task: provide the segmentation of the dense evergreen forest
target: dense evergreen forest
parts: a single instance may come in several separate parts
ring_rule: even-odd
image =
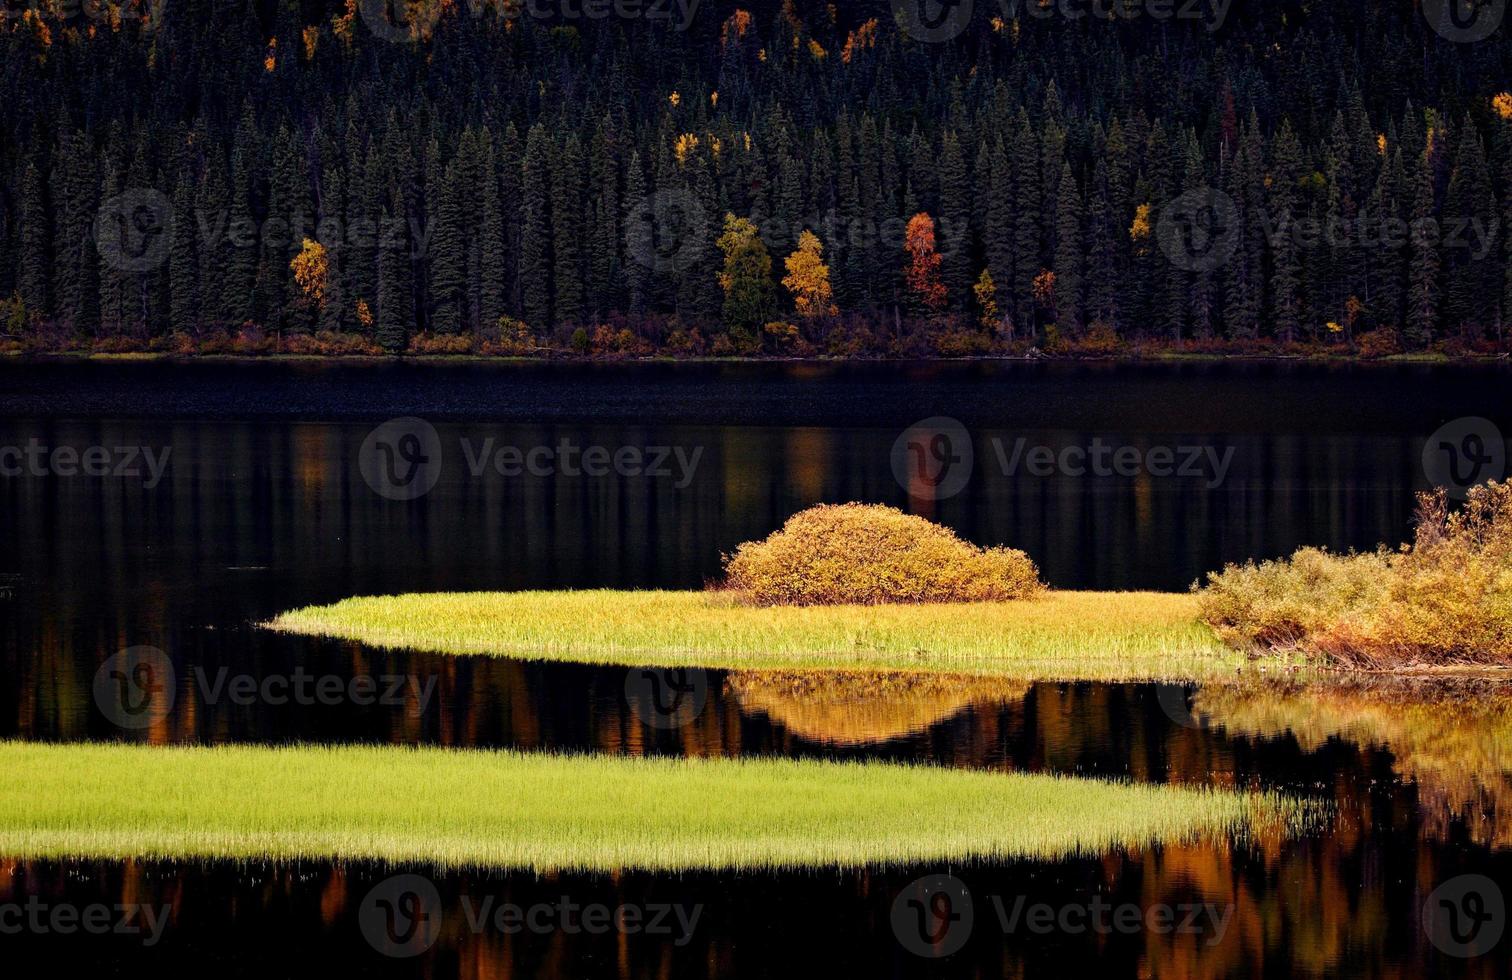
[[[1244,351],[1502,351],[1512,296],[1512,44],[1403,1],[967,0],[930,22],[909,4],[683,0],[396,0],[241,1],[12,2],[4,21],[0,344],[13,349],[337,352],[955,354],[1166,347]]]

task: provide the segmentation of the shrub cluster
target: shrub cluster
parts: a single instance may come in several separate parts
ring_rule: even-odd
[[[1337,555],[1315,548],[1302,548],[1289,559],[1226,566],[1200,590],[1202,617],[1227,642],[1237,647],[1298,649],[1344,665],[1370,667],[1457,663],[1512,664],[1512,481],[1473,487],[1462,509],[1452,510],[1442,489],[1420,495],[1414,542],[1394,552]]]
[[[889,506],[854,504],[816,506],[795,514],[777,531],[761,542],[747,542],[725,558],[726,586],[746,602],[759,605],[818,605],[998,601],[1031,597],[1043,589],[1034,563],[1021,551],[1001,547],[983,548],[960,539],[949,529]]]

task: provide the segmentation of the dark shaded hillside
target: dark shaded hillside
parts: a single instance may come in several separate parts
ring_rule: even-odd
[[[1083,16],[1093,5],[958,4],[927,29],[909,4],[812,4],[508,4],[472,0],[414,3],[398,22],[381,4],[163,2],[86,5],[68,18],[16,8],[5,22],[0,286],[10,347],[211,350],[327,350],[689,352],[969,353],[1039,348],[1109,350],[1131,341],[1222,343],[1244,351],[1359,344],[1367,354],[1414,348],[1494,349],[1512,312],[1512,96],[1505,28],[1471,41],[1501,10],[1438,28],[1411,2],[1130,4],[1113,20]],[[805,230],[815,236],[797,273],[789,262]]]

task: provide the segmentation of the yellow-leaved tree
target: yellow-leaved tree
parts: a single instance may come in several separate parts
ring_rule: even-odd
[[[819,238],[808,230],[802,230],[797,249],[784,260],[787,275],[782,279],[782,285],[792,294],[796,311],[799,317],[806,319],[838,315],[838,310],[833,301],[828,267],[823,260],[823,245]]]
[[[318,242],[305,238],[300,251],[289,263],[297,284],[306,298],[318,308],[322,308],[325,302],[329,269],[329,260],[325,247]]]

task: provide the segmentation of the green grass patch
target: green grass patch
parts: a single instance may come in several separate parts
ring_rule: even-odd
[[[287,612],[265,625],[276,630],[349,639],[378,647],[466,655],[495,655],[611,664],[756,669],[796,668],[930,670],[1047,680],[1201,679],[1231,675],[1250,658],[1224,646],[1198,618],[1198,602],[1191,594],[1050,591],[1033,598],[1003,602],[854,606],[756,607],[710,592],[589,590],[412,594],[356,598]]]
[[[1267,794],[888,764],[782,760],[658,759],[392,747],[178,747],[0,742],[0,764],[10,778],[0,801],[0,854],[20,858],[367,860],[538,870],[697,869],[844,867],[971,859],[1052,859],[1224,834],[1282,834],[1299,830],[1311,820],[1303,804]]]

